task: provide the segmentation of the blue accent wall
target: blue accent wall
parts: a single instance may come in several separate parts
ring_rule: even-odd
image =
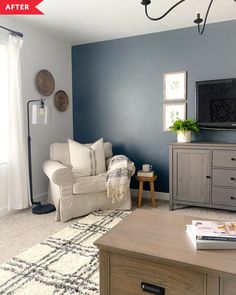
[[[135,163],[138,170],[142,163],[151,163],[159,176],[156,189],[163,192],[168,192],[168,143],[176,140],[176,135],[168,132],[163,132],[163,73],[184,70],[188,71],[188,86],[187,111],[189,117],[195,117],[195,81],[236,77],[236,21],[207,25],[204,36],[198,35],[195,27],[101,42],[72,47],[73,85],[73,112],[74,138],[82,143],[91,142],[101,137],[113,143],[114,153],[123,153],[128,155]],[[236,142],[236,131],[203,131],[197,140],[212,141],[223,141]],[[133,182],[132,186],[137,188],[137,184]]]

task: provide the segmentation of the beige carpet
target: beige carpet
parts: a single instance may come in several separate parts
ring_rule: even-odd
[[[158,207],[156,208],[152,208],[151,205],[150,201],[146,200],[145,200],[143,206],[142,204],[142,208],[147,209],[155,210],[164,211],[175,214],[182,215],[197,217],[201,218],[217,220],[234,221],[236,220],[236,212],[234,211],[223,210],[207,208],[193,207],[187,207],[179,206],[179,208],[174,210],[175,211],[169,211],[169,203],[166,201],[159,201],[158,203]]]
[[[26,209],[28,210],[23,210],[11,215],[0,218],[0,264],[17,255],[31,247],[41,242],[53,234],[57,232],[74,223],[77,219],[64,223],[54,221],[54,213],[47,214],[43,215],[36,215],[32,214],[31,209]]]
[[[50,236],[54,234],[77,221],[77,219],[64,223],[54,221],[54,213],[43,215],[35,215],[31,213],[31,210],[27,209],[12,215],[0,218],[0,263],[2,263],[46,239]],[[186,208],[175,210],[170,214],[178,214],[209,219],[233,220],[236,221],[236,212],[227,211],[192,207],[190,208]],[[149,210],[165,211],[168,212],[168,202],[159,200],[157,209],[152,208],[149,200],[144,199],[142,208]],[[134,209],[137,202],[135,198],[133,203]]]

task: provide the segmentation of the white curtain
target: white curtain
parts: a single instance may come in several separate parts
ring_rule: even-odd
[[[7,131],[8,109],[8,86],[7,59],[7,48],[9,35],[8,32],[4,31],[0,31],[0,87],[1,91],[0,96],[0,106],[1,104],[0,113],[0,165],[2,165],[6,166],[7,160]],[[1,189],[4,184],[2,183],[2,179],[0,179],[0,185]],[[6,200],[7,196],[1,196]],[[4,194],[2,191],[0,193]]]
[[[23,42],[21,38],[13,35],[9,35],[8,47],[7,48],[8,70],[8,165],[8,210],[17,210],[27,208],[29,205],[28,173],[27,162],[27,154],[26,137],[24,129],[24,115],[21,82],[20,52]]]

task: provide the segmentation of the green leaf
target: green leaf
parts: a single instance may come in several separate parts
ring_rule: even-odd
[[[200,130],[199,126],[197,122],[191,118],[189,118],[185,120],[177,119],[169,129],[173,132],[174,132],[183,131],[181,132],[191,131],[195,133],[199,134]]]

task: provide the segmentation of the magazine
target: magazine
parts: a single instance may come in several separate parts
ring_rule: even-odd
[[[212,240],[231,241],[235,241],[236,243],[236,222],[211,221],[192,220],[192,229],[196,237],[196,239],[201,240]]]

